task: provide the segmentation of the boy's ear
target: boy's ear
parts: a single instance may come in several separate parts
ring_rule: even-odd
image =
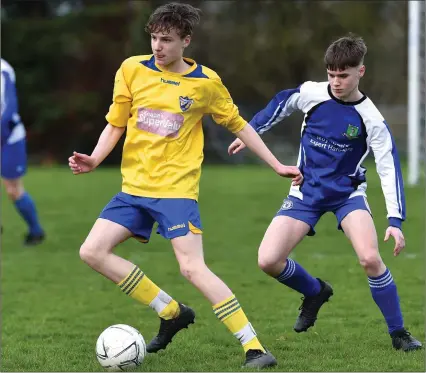
[[[191,38],[188,34],[186,37],[185,35],[184,42],[184,46],[185,48],[188,47],[191,41]]]

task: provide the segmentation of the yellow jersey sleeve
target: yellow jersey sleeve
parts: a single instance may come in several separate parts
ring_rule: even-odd
[[[123,63],[116,73],[115,77],[113,95],[113,101],[106,116],[106,120],[111,124],[118,127],[126,127],[130,116],[132,101],[132,96],[125,78],[125,63]]]
[[[211,97],[209,105],[209,110],[213,119],[216,123],[225,127],[229,130],[234,133],[241,131],[247,123],[239,114],[238,107],[234,104],[229,92],[222,82],[220,78],[218,77],[212,79],[211,92]]]

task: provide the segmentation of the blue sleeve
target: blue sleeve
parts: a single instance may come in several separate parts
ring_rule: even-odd
[[[2,72],[2,79],[3,81],[1,95],[1,127],[8,126],[10,121],[11,121],[14,114],[18,112],[18,103],[16,89],[15,85],[10,78],[9,74]]]
[[[297,88],[284,90],[280,92],[269,102],[267,106],[256,114],[249,123],[256,131],[261,134],[265,132],[284,118],[299,108],[298,102],[300,95],[300,87]]]

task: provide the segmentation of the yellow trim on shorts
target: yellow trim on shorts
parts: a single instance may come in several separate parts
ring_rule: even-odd
[[[136,235],[132,237],[134,238],[138,241],[145,244],[146,243],[150,242],[149,241],[148,239],[138,236],[137,237]]]
[[[189,229],[192,233],[197,234],[202,234],[202,230],[196,227],[189,221],[188,223]]]

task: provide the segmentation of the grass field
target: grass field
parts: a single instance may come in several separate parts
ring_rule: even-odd
[[[279,360],[278,371],[425,371],[424,350],[406,354],[392,349],[384,321],[370,294],[366,278],[345,236],[336,230],[335,216],[327,213],[318,224],[316,237],[305,239],[292,256],[314,275],[330,281],[334,287],[335,296],[321,311],[316,326],[307,333],[297,334],[292,329],[300,303],[300,295],[268,277],[257,268],[257,248],[265,230],[288,191],[289,182],[278,177],[266,167],[205,167],[202,176],[200,206],[204,229],[206,262],[234,291],[262,341]],[[2,197],[2,223],[3,227],[1,275],[2,305],[2,371],[101,371],[94,353],[95,342],[101,331],[111,324],[124,323],[137,327],[148,341],[156,334],[160,322],[155,313],[122,294],[117,287],[79,261],[78,250],[101,209],[120,188],[119,169],[101,169],[92,174],[76,177],[66,169],[42,169],[32,168],[26,178],[26,186],[38,204],[40,215],[48,235],[47,241],[39,247],[23,247],[21,243],[26,229],[12,205]],[[181,276],[169,242],[154,234],[149,245],[130,240],[119,247],[117,253],[135,262],[161,287],[178,300],[192,306],[197,313],[196,324],[178,335],[166,351],[146,357],[140,371],[239,371],[244,358],[240,344],[215,317],[208,302]],[[424,229],[425,194],[422,186],[406,189],[408,219],[404,227],[407,244],[405,251],[397,258],[392,257],[393,243],[381,244],[381,252],[397,283],[407,328],[420,340],[424,341],[425,248]],[[369,173],[369,202],[376,220],[380,243],[386,226],[386,209],[377,178],[372,164]]]

